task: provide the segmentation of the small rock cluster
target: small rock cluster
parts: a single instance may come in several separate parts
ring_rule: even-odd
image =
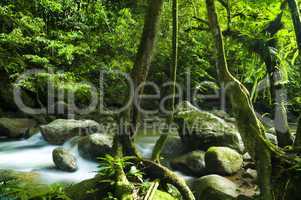
[[[251,157],[246,152],[241,138],[232,118],[228,119],[209,112],[200,110],[194,106],[187,102],[182,102],[178,107],[176,111],[175,120],[179,128],[179,137],[173,136],[169,138],[163,151],[162,157],[170,158],[167,166],[186,175],[196,177],[188,182],[195,195],[197,200],[231,200],[244,198],[249,199],[248,195],[253,195],[257,192],[256,188],[257,173]],[[171,156],[169,149],[177,149],[177,156]],[[266,136],[276,144],[275,138],[271,135]]]
[[[103,156],[112,152],[113,138],[107,134],[99,133],[100,129],[100,125],[96,121],[90,120],[84,120],[62,119],[58,119],[46,125],[40,126],[41,133],[44,138],[48,143],[56,145],[62,145],[68,140],[75,137],[79,137],[77,143],[79,155],[83,158],[96,161],[98,157],[103,157]],[[58,147],[53,151],[52,155],[54,163],[57,169],[68,172],[75,172],[78,168],[77,159],[71,152],[66,149],[62,147]]]

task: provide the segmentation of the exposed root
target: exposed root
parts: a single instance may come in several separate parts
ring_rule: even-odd
[[[195,200],[195,198],[189,187],[187,185],[184,179],[183,179],[179,177],[173,172],[167,168],[159,164],[152,161],[146,160],[139,160],[141,161],[144,168],[143,170],[149,178],[158,179],[163,182],[168,183],[174,186],[178,189],[182,196],[184,200]]]

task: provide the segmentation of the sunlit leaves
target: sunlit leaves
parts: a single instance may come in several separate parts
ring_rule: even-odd
[[[63,6],[60,2],[59,4],[59,1],[47,0],[41,0],[40,2],[42,6],[52,11],[53,12],[60,12],[63,10]]]

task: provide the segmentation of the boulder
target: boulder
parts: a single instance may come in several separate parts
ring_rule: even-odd
[[[58,119],[46,125],[40,126],[40,129],[43,136],[45,140],[52,144],[56,145],[60,145],[64,143],[73,137],[78,136],[91,134],[96,133],[100,130],[100,125],[96,122],[92,120],[84,120],[64,119]]]
[[[200,177],[206,174],[205,157],[205,152],[201,151],[193,151],[193,152],[186,154],[175,159],[171,161],[171,167],[175,170],[182,172],[187,175],[192,176]]]
[[[37,125],[37,122],[36,121],[32,119],[20,118],[0,118],[0,136],[4,136],[10,138],[18,138],[26,136],[28,132],[32,129]]]
[[[206,168],[209,173],[223,175],[230,175],[234,174],[240,170],[242,166],[243,162],[243,159],[241,155],[236,151],[230,148],[226,147],[212,147],[210,148],[209,148],[205,155],[205,158]]]
[[[78,147],[79,153],[83,158],[91,160],[97,160],[98,157],[102,157],[106,155],[107,154],[111,154],[112,152],[113,143],[113,139],[111,136],[103,134],[99,134],[98,133],[94,134],[81,138],[78,144]]]
[[[78,168],[77,164],[77,160],[75,156],[73,155],[67,150],[61,147],[57,147],[59,148],[54,149],[52,153],[53,160],[57,168],[63,171],[72,172],[76,171]]]
[[[235,183],[221,176],[217,175],[209,175],[200,178],[193,181],[191,185],[191,188],[196,198],[196,200],[235,200],[239,194],[238,193],[238,188]]]
[[[65,190],[68,197],[73,200],[81,200],[100,199],[104,199],[105,195],[109,192],[110,192],[110,183],[104,181],[100,178],[99,177],[95,177],[95,178],[85,180],[79,183],[72,185]]]
[[[212,146],[224,146],[232,148],[240,152],[244,152],[244,146],[240,135],[236,127],[233,123],[228,122],[221,118],[209,112],[200,110],[192,105],[188,102],[183,102],[178,105],[175,117],[175,121],[178,125],[179,129],[179,133],[184,143],[189,146],[191,150],[206,150]]]

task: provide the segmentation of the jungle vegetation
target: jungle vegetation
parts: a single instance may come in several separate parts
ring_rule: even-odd
[[[121,108],[129,98],[134,98],[127,108],[113,117],[118,127],[113,139],[112,153],[100,159],[98,178],[106,190],[106,194],[90,191],[88,199],[115,199],[122,200],[145,199],[155,199],[156,190],[169,192],[174,199],[195,200],[193,199],[207,200],[209,198],[196,196],[188,183],[171,169],[162,164],[160,154],[169,137],[166,131],[156,143],[151,159],[143,158],[136,149],[135,139],[144,114],[135,106],[137,103],[149,108],[159,108],[161,100],[168,96],[170,100],[165,102],[170,112],[165,113],[160,109],[156,115],[162,116],[168,125],[178,120],[176,110],[177,104],[184,100],[190,100],[190,88],[199,88],[200,94],[211,90],[204,83],[221,88],[226,85],[226,112],[236,119],[236,124],[246,150],[253,160],[258,176],[258,194],[247,198],[267,200],[299,199],[298,190],[301,186],[301,123],[298,119],[301,114],[301,28],[300,7],[301,1],[296,0],[125,0],[0,0],[0,115],[35,118],[43,125],[62,116],[51,116],[46,112],[38,115],[21,112],[15,102],[13,94],[14,88],[20,88],[24,102],[34,108],[48,107],[48,85],[50,81],[55,90],[74,91],[76,105],[83,109],[94,97],[94,93],[102,98],[106,108]],[[0,190],[8,194],[24,194],[15,199],[72,199],[77,196],[68,195],[69,186],[53,185],[43,191],[40,197],[20,192],[14,185],[20,185],[11,180],[0,183],[4,188]],[[160,98],[148,102],[140,99],[140,95],[153,94],[152,88],[142,84],[147,81],[151,81],[160,87]],[[219,109],[216,102],[193,99],[200,108],[206,110]],[[103,114],[98,107],[83,116],[75,112],[77,118],[101,118]],[[265,134],[272,127],[279,144],[272,143]],[[189,74],[189,88],[182,87],[184,98],[179,100],[177,84],[187,86],[187,74]],[[133,80],[133,94],[129,90],[129,86],[123,73]],[[55,100],[67,103],[67,96],[54,96]],[[22,78],[30,70],[39,70],[33,74]],[[99,86],[101,72],[105,74]],[[91,83],[96,87],[96,91],[92,90]],[[267,122],[267,117],[273,120]]]

